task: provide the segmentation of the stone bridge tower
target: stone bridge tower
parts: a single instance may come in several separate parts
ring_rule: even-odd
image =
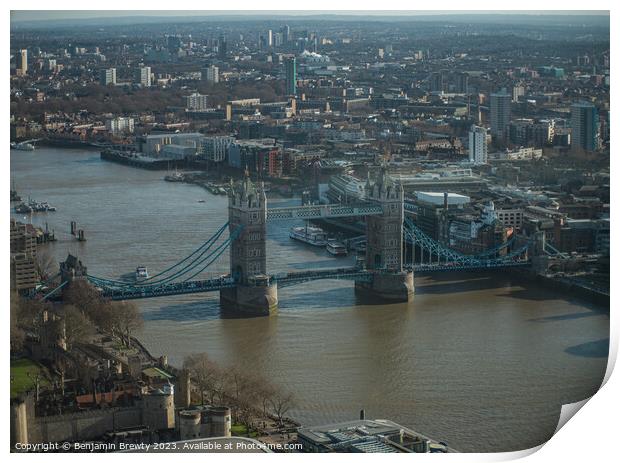
[[[250,179],[247,170],[244,179],[236,184],[231,183],[229,194],[229,231],[231,235],[241,228],[240,233],[230,245],[230,272],[237,282],[237,286],[233,288],[228,288],[220,290],[220,300],[222,308],[238,312],[242,312],[254,315],[269,315],[277,311],[277,284],[270,279],[267,273],[266,262],[266,232],[267,202],[263,185],[256,186]]]
[[[369,201],[379,204],[383,210],[382,215],[367,216],[367,233],[366,268],[375,272],[372,283],[356,282],[356,289],[370,293],[383,299],[398,302],[407,302],[412,298],[414,290],[413,273],[403,270],[403,231],[404,209],[404,193],[402,185],[393,181],[388,174],[386,169],[383,165],[376,180],[372,183],[369,178],[366,185],[366,196]]]

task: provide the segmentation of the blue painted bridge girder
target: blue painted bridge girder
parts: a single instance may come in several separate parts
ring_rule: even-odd
[[[380,205],[365,203],[367,204],[355,204],[347,205],[337,204],[315,205],[298,206],[267,209],[267,221],[273,221],[303,219],[311,220],[312,219],[331,218],[360,217],[372,215],[380,215],[384,212]]]

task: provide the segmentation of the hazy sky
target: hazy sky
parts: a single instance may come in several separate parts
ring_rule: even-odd
[[[334,10],[326,11],[271,11],[267,10],[253,11],[236,10],[226,11],[214,11],[204,10],[200,11],[190,10],[162,10],[158,11],[148,10],[43,10],[36,11],[31,10],[12,10],[11,15],[11,21],[64,20],[92,18],[114,18],[140,16],[159,17],[186,16],[241,15],[246,14],[271,16],[276,15],[302,15],[333,14],[340,15],[344,14],[367,15],[426,15],[449,14],[530,14],[539,15],[544,14],[567,15],[609,15],[608,11],[577,11],[549,10],[531,11],[526,10],[512,11],[507,10],[485,11],[432,10],[417,11],[413,10],[409,11],[338,11]]]

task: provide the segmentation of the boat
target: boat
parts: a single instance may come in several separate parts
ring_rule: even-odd
[[[324,247],[327,243],[327,233],[321,229],[317,227],[307,226],[303,227],[291,227],[289,234],[290,238],[299,241],[315,246]]]
[[[135,280],[138,281],[143,281],[149,278],[147,267],[143,266],[139,266],[136,268],[135,275]]]
[[[201,199],[196,202],[200,203],[205,203],[205,200],[203,199]]]
[[[167,174],[164,178],[165,181],[172,182],[183,182],[184,177],[182,173],[176,172],[175,173],[168,175]]]
[[[33,151],[36,149],[35,148],[34,144],[26,142],[21,142],[19,143],[13,142],[10,143],[10,148],[12,149],[26,151]]]
[[[29,213],[33,212],[33,208],[28,205],[22,202],[14,208],[15,212],[18,213]]]
[[[329,239],[326,246],[327,251],[331,254],[335,256],[346,256],[347,254],[347,250],[345,245],[337,240]]]
[[[176,170],[176,167],[174,173],[169,174],[164,177],[164,180],[170,182],[183,182],[184,180],[184,175]]]

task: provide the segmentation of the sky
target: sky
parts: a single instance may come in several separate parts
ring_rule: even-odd
[[[12,10],[11,15],[11,22],[57,20],[71,20],[91,18],[119,18],[140,16],[145,17],[179,17],[227,15],[242,15],[246,14],[271,16],[278,15],[293,15],[298,16],[324,14],[378,16],[409,15],[414,16],[419,15],[458,14],[508,14],[512,13],[541,15],[545,14],[562,15],[609,15],[609,11],[584,11],[558,10],[544,11],[522,10],[518,11],[500,10],[475,11],[441,10],[435,11],[431,10],[417,11],[375,11],[371,10],[357,11],[339,11],[335,10],[323,11],[271,11],[267,10],[253,11],[234,10],[230,11],[163,10],[156,11],[150,10],[25,10]]]

